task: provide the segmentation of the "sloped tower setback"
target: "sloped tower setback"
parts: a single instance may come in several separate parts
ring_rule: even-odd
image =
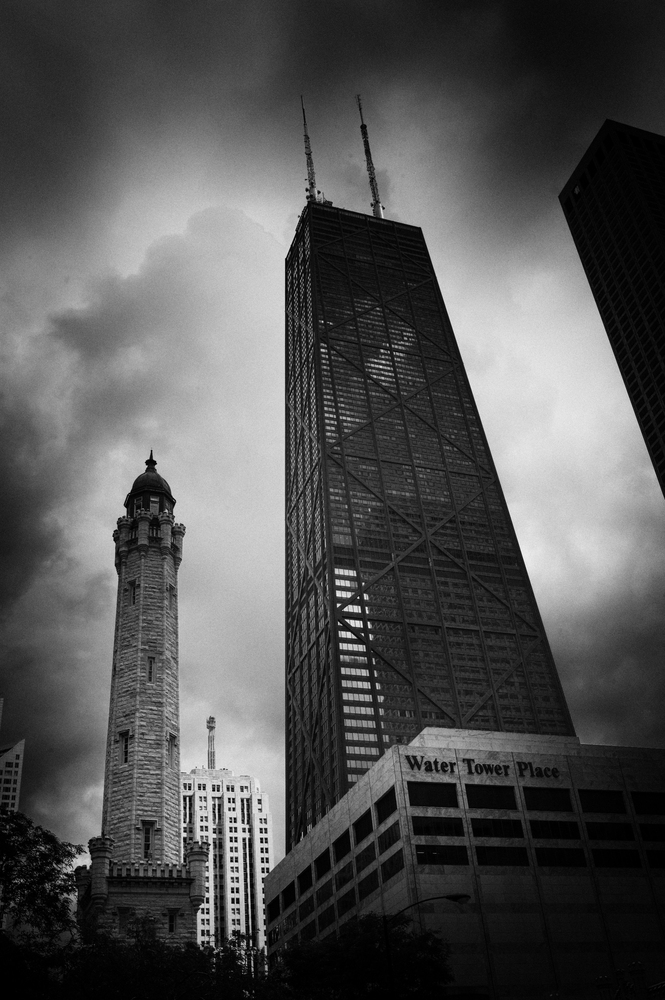
[[[136,479],[125,501],[126,515],[118,519],[118,527],[114,534],[118,587],[104,793],[103,833],[115,839],[114,856],[129,860],[146,859],[173,863],[181,859],[179,716],[177,575],[182,556],[184,526],[174,522],[174,500],[168,482],[157,472],[152,453],[145,472]]]

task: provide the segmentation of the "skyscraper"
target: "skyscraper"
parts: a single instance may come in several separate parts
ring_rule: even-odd
[[[645,440],[661,488],[665,494],[665,182],[665,137],[609,120],[605,122],[559,196],[569,226]]]
[[[510,518],[421,229],[383,219],[374,178],[374,217],[335,208],[318,194],[312,177],[309,196],[286,261],[287,527],[286,579],[287,844],[296,843],[391,744],[409,741],[427,725],[548,734],[573,734],[573,727]]]
[[[207,767],[181,774],[183,805],[183,839],[186,844],[196,841],[209,841],[212,849],[206,866],[205,897],[197,916],[197,943],[219,945],[236,934],[241,934],[250,946],[259,950],[266,946],[263,883],[272,863],[272,826],[268,796],[252,776],[235,774],[228,769]]]
[[[0,812],[18,812],[20,797],[22,771],[25,749],[25,740],[21,740],[15,743],[11,742],[0,745],[0,775],[1,791]],[[4,699],[0,698],[0,727],[1,727]]]

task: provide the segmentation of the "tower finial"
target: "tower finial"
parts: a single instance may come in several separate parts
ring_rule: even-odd
[[[157,464],[153,457],[153,451],[151,448],[149,459],[145,461],[146,466],[150,469],[154,469]]]
[[[332,203],[326,200],[323,192],[317,189],[315,175],[311,145],[308,133],[304,104],[302,94],[301,96],[301,104],[303,117],[304,139],[307,167],[307,177],[306,200],[309,202],[331,205]]]
[[[383,218],[383,208],[380,199],[376,174],[371,155],[367,128],[364,122],[362,110],[361,98],[359,94],[356,97],[361,119],[361,133],[363,141],[372,198],[373,199],[371,205],[374,217]]]

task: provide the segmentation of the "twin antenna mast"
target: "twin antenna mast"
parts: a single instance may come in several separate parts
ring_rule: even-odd
[[[360,130],[363,141],[370,187],[372,198],[371,206],[374,217],[383,218],[383,208],[380,199],[376,174],[372,159],[368,136],[368,131],[363,118],[361,99],[359,94],[356,96],[361,122]]]
[[[373,163],[369,143],[367,127],[364,122],[360,94],[356,96],[361,122],[361,134],[363,141],[372,200],[371,205],[373,215],[378,218],[384,219],[384,209],[381,203],[375,169]],[[301,95],[301,104],[303,117],[304,139],[307,167],[307,174],[306,201],[327,205],[333,205],[330,201],[326,200],[324,194],[316,186],[316,182],[311,145],[308,133],[304,103]]]
[[[310,140],[308,134],[304,103],[301,94],[301,102],[303,118],[305,151],[307,164],[307,177],[306,200],[309,202],[314,202],[327,205],[333,204],[326,200],[324,194],[316,186],[316,181]]]

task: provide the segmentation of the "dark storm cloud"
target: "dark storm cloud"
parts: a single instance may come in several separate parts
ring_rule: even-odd
[[[43,323],[45,328],[8,350],[12,378],[3,417],[5,432],[0,439],[0,468],[6,469],[5,517],[13,530],[4,533],[4,607],[2,691],[6,709],[3,737],[28,740],[23,798],[25,808],[72,839],[80,839],[74,820],[91,836],[98,817],[111,651],[115,580],[111,534],[125,494],[152,446],[181,503],[185,520],[195,519],[186,543],[194,566],[180,605],[185,624],[204,601],[208,529],[203,527],[211,511],[222,511],[229,525],[238,514],[233,505],[234,478],[244,463],[233,451],[245,447],[260,465],[241,508],[266,521],[259,508],[282,487],[265,479],[273,471],[263,452],[275,447],[269,433],[261,444],[252,441],[253,386],[266,404],[281,392],[281,377],[274,389],[261,383],[275,378],[275,344],[281,356],[280,331],[271,319],[281,300],[282,253],[275,240],[237,211],[216,209],[194,215],[184,234],[161,239],[151,246],[139,271],[126,277],[107,275],[88,284],[85,304],[56,312]],[[229,629],[227,614],[244,629],[251,628],[257,576],[270,577],[260,561],[282,555],[275,524],[267,540],[256,530],[257,551],[246,541],[243,553],[248,579],[231,563],[226,606],[214,624]],[[242,642],[243,674],[231,673],[225,681],[229,709],[240,722],[248,712],[241,684],[258,682],[274,654],[260,628],[256,640]],[[184,686],[199,694],[212,686],[205,669],[212,661],[218,672],[228,666],[184,636],[182,641]],[[274,718],[277,670],[254,703],[265,701],[255,744],[276,736],[282,719]],[[213,496],[210,455],[215,455],[215,475],[224,475],[228,496]],[[262,618],[272,643],[280,627],[266,605]],[[109,456],[126,451],[133,461],[114,466]],[[260,282],[264,295],[253,296],[248,277]],[[233,650],[237,642],[231,637],[224,645]]]
[[[515,518],[528,550],[533,516],[547,524],[561,569],[543,602],[578,727],[586,739],[664,741],[651,693],[663,693],[657,662],[665,641],[658,611],[665,576],[659,559],[646,559],[639,580],[632,576],[630,552],[608,563],[607,585],[577,600],[594,567],[574,550],[573,534],[636,540],[625,518],[641,499],[624,490],[629,508],[610,515],[613,471],[597,464],[592,413],[576,413],[587,449],[556,448],[558,389],[539,377],[552,361],[544,350],[548,338],[567,338],[574,357],[573,319],[547,296],[549,275],[569,277],[579,269],[555,197],[606,116],[661,131],[665,84],[660,70],[665,11],[659,2],[401,0],[264,2],[121,0],[107,5],[76,0],[7,0],[0,11],[0,187],[3,349],[0,460],[4,525],[0,592],[7,677],[3,736],[29,739],[26,799],[42,821],[79,840],[65,785],[84,788],[86,834],[98,821],[115,579],[108,536],[128,487],[150,446],[176,493],[188,531],[183,569],[183,732],[217,710],[228,743],[242,761],[248,732],[268,757],[281,753],[281,484],[273,456],[281,456],[282,251],[261,228],[233,209],[196,214],[182,234],[158,239],[132,231],[132,213],[162,211],[155,233],[178,232],[195,209],[220,202],[239,207],[289,240],[303,193],[299,95],[306,96],[319,183],[338,205],[366,211],[369,198],[353,94],[362,93],[383,200],[393,216],[425,226],[474,385],[490,381],[482,414],[505,429],[490,436],[512,504],[537,512]],[[581,468],[598,467],[603,498],[592,515],[566,506],[561,481],[572,494]],[[535,452],[562,471],[539,495],[512,471],[531,467]],[[531,298],[530,331],[521,341],[497,338],[496,331],[515,322],[509,298]],[[652,506],[641,536],[662,547],[660,514]],[[524,419],[533,421],[536,440],[524,439]],[[183,218],[168,214],[189,194]],[[222,690],[227,708],[210,708]],[[545,359],[530,366],[527,348]]]
[[[412,97],[422,124],[443,147],[456,137],[447,101],[462,101],[466,124],[477,145],[467,165],[490,194],[500,178],[522,188],[534,181],[528,174],[569,167],[571,150],[597,128],[608,113],[628,112],[636,89],[644,86],[651,64],[655,71],[665,15],[658,3],[568,2],[406,2],[296,2],[280,5],[264,2],[122,2],[104,5],[66,1],[57,5],[23,1],[3,4],[0,63],[4,149],[0,188],[6,216],[17,226],[71,226],[73,218],[96,218],[119,197],[124,170],[141,170],[144,149],[161,147],[167,155],[179,144],[210,145],[237,162],[245,155],[249,173],[266,132],[272,138],[274,163],[288,159],[297,135],[298,95],[303,91],[313,101],[321,134],[343,119],[352,146],[356,124],[353,93],[363,88],[377,128],[381,95],[399,88]],[[656,108],[663,89],[652,98]]]

